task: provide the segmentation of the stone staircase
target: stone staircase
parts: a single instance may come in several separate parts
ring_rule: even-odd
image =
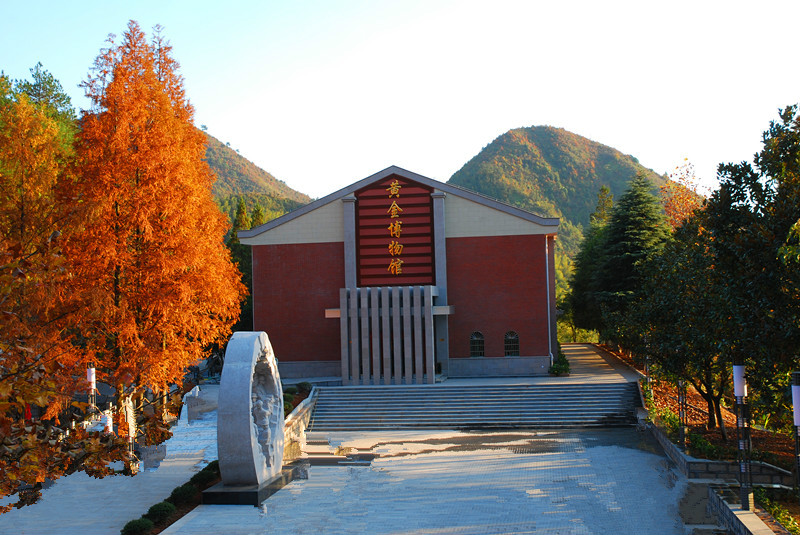
[[[635,410],[641,404],[636,383],[595,383],[557,385],[389,386],[321,387],[308,431],[351,431],[397,429],[529,428],[609,427],[635,425]]]

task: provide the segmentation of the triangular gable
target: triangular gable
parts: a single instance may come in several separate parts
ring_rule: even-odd
[[[316,243],[344,241],[344,223],[341,199],[352,196],[357,192],[392,175],[398,175],[446,194],[446,218],[445,231],[447,237],[533,234],[557,234],[559,218],[545,218],[476,193],[411,172],[396,166],[391,166],[379,172],[300,208],[253,229],[239,231],[238,235],[242,244],[253,245],[300,243]]]

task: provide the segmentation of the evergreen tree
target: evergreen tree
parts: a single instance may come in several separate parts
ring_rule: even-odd
[[[237,206],[228,242],[228,246],[239,245],[238,230],[249,230],[249,220],[245,201],[243,197],[239,197]]]
[[[250,229],[250,223],[247,213],[246,203],[244,197],[239,197],[233,224],[227,244],[233,261],[237,266],[241,274],[241,281],[247,290],[247,294],[241,305],[239,319],[233,327],[233,331],[251,331],[253,326],[252,313],[252,262],[250,246],[241,244],[238,237],[238,231]]]
[[[642,281],[641,266],[655,253],[661,249],[670,235],[657,197],[651,193],[651,184],[642,174],[638,174],[631,182],[628,189],[613,209],[604,241],[604,254],[594,274],[597,300],[602,310],[602,327],[613,325],[612,317],[623,314],[628,304],[641,286]]]
[[[573,266],[573,272],[570,282],[571,290],[569,295],[570,307],[572,311],[572,320],[577,328],[591,330],[600,330],[602,326],[600,303],[598,297],[597,271],[604,261],[608,230],[607,225],[595,221],[586,231],[579,251],[575,258]]]
[[[574,326],[580,329],[599,330],[601,326],[601,313],[597,295],[598,289],[596,275],[598,268],[603,262],[606,245],[607,223],[610,218],[613,207],[613,198],[608,187],[604,185],[600,189],[597,196],[598,200],[595,211],[590,215],[591,224],[586,231],[573,265],[573,272],[570,282],[570,293],[566,299]]]
[[[728,314],[718,292],[720,287],[719,274],[714,268],[713,242],[700,217],[690,217],[673,233],[673,239],[641,269],[644,273],[642,289],[622,320],[620,331],[626,347],[641,356],[649,355],[661,375],[672,380],[681,379],[689,382],[707,403],[707,427],[711,429],[719,425],[725,434],[721,408],[721,398],[730,390],[729,365],[718,342],[723,335],[726,322],[722,319]]]
[[[787,244],[796,243],[791,231],[800,217],[800,117],[797,106],[791,106],[781,111],[780,119],[773,122],[763,136],[763,148],[755,157],[753,163],[727,164],[719,167],[720,187],[707,202],[705,225],[713,238],[714,269],[718,274],[721,313],[719,319],[725,328],[719,342],[730,364],[737,361],[748,364],[748,380],[761,398],[760,402],[776,415],[781,414],[790,371],[796,368],[800,344],[800,263],[786,262],[783,253]]]
[[[590,216],[590,221],[593,223],[607,223],[610,219],[613,207],[613,195],[610,191],[610,188],[606,185],[602,185],[598,194],[598,201],[594,212]]]
[[[256,203],[252,214],[249,228],[254,228],[260,226],[266,222],[266,215],[264,209],[260,203]]]

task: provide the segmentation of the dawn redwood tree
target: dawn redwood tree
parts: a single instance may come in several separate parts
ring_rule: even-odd
[[[77,407],[72,394],[84,389],[85,364],[77,348],[66,337],[74,310],[65,303],[65,286],[68,281],[68,268],[61,250],[61,241],[75,230],[75,219],[70,216],[71,208],[58,200],[58,184],[68,173],[75,119],[69,100],[53,77],[38,65],[32,72],[35,81],[14,83],[0,75],[0,498],[17,494],[16,503],[0,508],[0,514],[14,505],[21,506],[36,501],[45,478],[55,479],[78,469],[97,476],[111,460],[125,458],[125,443],[112,436],[91,435],[79,428],[66,437],[70,416],[67,411]]]
[[[158,27],[150,43],[137,24],[131,20],[120,43],[113,42],[98,57],[84,87],[92,108],[82,113],[76,145],[76,177],[66,193],[81,206],[84,225],[80,234],[64,246],[72,271],[71,288],[84,313],[76,327],[80,343],[96,366],[98,380],[114,387],[118,401],[140,406],[146,388],[158,393],[166,391],[171,383],[181,383],[186,368],[201,359],[211,345],[225,341],[238,315],[244,288],[223,241],[228,222],[211,198],[212,173],[204,160],[206,136],[193,126],[193,109],[186,98],[177,64]],[[120,425],[123,436],[128,426]]]
[[[688,162],[680,166],[670,175],[670,179],[660,188],[660,194],[663,202],[667,222],[673,232],[678,227],[696,211],[703,207],[703,197],[700,193],[698,181],[694,171],[694,165]]]

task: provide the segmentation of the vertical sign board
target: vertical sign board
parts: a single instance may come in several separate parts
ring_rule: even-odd
[[[435,285],[434,266],[432,189],[397,175],[392,175],[356,192],[357,258],[357,283],[359,287],[382,286]]]

